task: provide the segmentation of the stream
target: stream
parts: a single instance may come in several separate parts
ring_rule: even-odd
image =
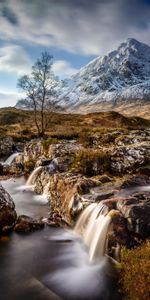
[[[109,259],[105,257],[95,263],[90,263],[87,250],[81,239],[76,236],[73,232],[65,230],[62,228],[54,228],[46,226],[44,229],[27,234],[23,234],[13,233],[8,236],[3,236],[0,241],[0,295],[2,300],[47,300],[51,299],[78,300],[106,300],[119,299],[117,291],[116,276],[116,272],[115,268]],[[3,186],[9,193],[15,202],[17,214],[26,214],[32,217],[47,217],[49,210],[48,204],[45,203],[42,198],[36,196],[33,191],[25,188],[25,180],[22,176],[22,178],[10,179],[1,182]],[[20,188],[22,185],[24,188]]]

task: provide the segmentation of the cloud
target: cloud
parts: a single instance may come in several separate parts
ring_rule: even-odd
[[[113,48],[123,40],[129,37],[133,37],[147,43],[150,43],[150,8],[149,1],[145,0],[88,0],[31,0],[2,0],[0,4],[1,11],[4,11],[0,15],[0,33],[1,39],[10,40],[20,40],[36,44],[51,46],[53,46],[72,52],[85,55],[93,54],[98,55],[103,53],[107,50]]]
[[[0,107],[4,107],[11,106],[13,107],[16,103],[18,99],[19,101],[19,96],[17,92],[11,91],[7,92],[9,91],[1,91],[0,89]]]
[[[71,67],[70,63],[66,62],[68,61],[62,60],[58,60],[54,62],[53,67],[54,74],[60,77],[61,79],[70,77],[71,76],[77,72],[78,70],[78,69]]]
[[[15,14],[15,13],[12,12],[9,8],[4,6],[3,8],[2,6],[2,16],[8,20],[8,22],[9,22],[13,25],[17,25],[18,23],[17,18]]]
[[[31,67],[31,63],[30,59],[25,51],[21,46],[15,45],[8,45],[10,46],[5,46],[1,48],[0,49],[0,71],[11,72],[21,75],[29,72]]]

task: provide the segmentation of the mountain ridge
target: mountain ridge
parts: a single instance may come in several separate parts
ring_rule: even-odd
[[[84,110],[89,112],[93,111],[113,109],[121,105],[128,105],[132,102],[137,104],[139,102],[149,104],[150,102],[150,47],[147,45],[132,38],[129,38],[120,44],[118,48],[101,57],[99,56],[80,69],[74,76],[68,80],[68,86],[59,85],[57,88],[59,102],[66,110],[71,111],[78,110],[84,112]]]

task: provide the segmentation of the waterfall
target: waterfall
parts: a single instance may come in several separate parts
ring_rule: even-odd
[[[50,183],[49,181],[45,186],[43,190],[43,194],[41,195],[34,195],[34,199],[35,201],[40,203],[43,204],[47,204],[48,202],[48,195]]]
[[[78,220],[75,226],[74,231],[79,234],[82,233],[83,227],[85,227],[85,226],[88,221],[90,215],[97,205],[97,204],[94,203],[90,205],[81,213],[81,215]]]
[[[116,213],[116,211],[112,210],[108,213],[108,208],[101,202],[100,204],[94,203],[90,205],[83,211],[76,224],[74,231],[82,236],[84,242],[88,248],[90,261],[92,261],[97,258],[104,256],[106,250],[106,246],[107,236],[110,226],[112,218]]]
[[[93,231],[94,233],[97,229],[96,230],[97,225],[97,221],[99,218],[103,218],[104,217],[104,213],[109,211],[108,210],[107,207],[102,204],[98,205],[97,204],[93,212],[90,217],[89,222],[84,234],[84,241],[87,246],[90,246],[91,242],[93,238]]]
[[[26,183],[27,186],[35,185],[34,184],[38,174],[42,168],[42,166],[40,166],[35,169],[33,171],[29,177]]]
[[[104,255],[106,250],[106,245],[107,235],[109,228],[109,226],[111,222],[111,218],[108,213],[108,215],[104,216],[105,215],[101,215],[97,218],[95,226],[95,231],[91,243],[89,251],[90,261],[93,261],[94,258],[96,258],[100,257]]]
[[[3,164],[6,165],[11,165],[11,164],[19,154],[18,151],[17,153],[13,153],[13,154],[9,156]]]

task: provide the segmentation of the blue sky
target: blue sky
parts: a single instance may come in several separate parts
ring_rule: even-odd
[[[49,51],[54,57],[54,72],[61,78],[69,77],[76,72],[83,66],[95,57],[103,54],[116,48],[121,42],[129,37],[135,38],[150,45],[150,0],[54,0],[0,0],[0,107],[7,106],[13,106],[21,96],[16,88],[17,80],[20,76],[29,72],[32,65],[38,56],[39,57],[42,51]]]

